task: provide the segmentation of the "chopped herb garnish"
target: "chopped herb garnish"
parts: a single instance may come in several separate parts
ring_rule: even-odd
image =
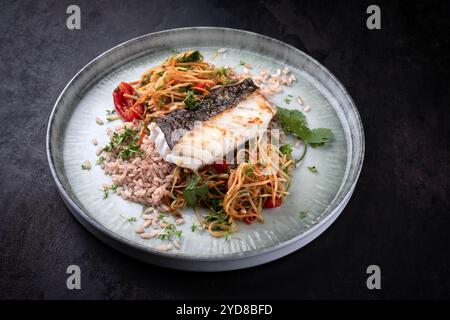
[[[171,236],[177,236],[179,240],[180,239],[182,235],[182,230],[178,230],[175,225],[165,220],[162,220],[165,222],[165,226],[164,227],[158,235],[157,238],[161,239],[162,240],[169,240],[173,237]]]
[[[122,150],[121,150],[119,154],[119,158],[123,159],[127,159],[131,157],[134,154],[142,154],[142,152],[139,145],[134,141],[133,142],[128,145],[129,146],[124,146]]]
[[[311,132],[307,138],[307,143],[313,147],[314,148],[318,146],[322,146],[323,145],[331,139],[333,135],[331,130],[326,128],[315,128],[317,129],[312,129]]]
[[[288,143],[290,144],[285,144],[280,146],[280,152],[288,156],[291,156],[293,150],[292,145],[292,144]]]
[[[217,221],[219,225],[220,224],[226,224],[230,223],[228,221],[229,217],[222,211],[220,212],[210,211],[204,218],[207,223],[209,223]]]
[[[91,164],[88,162],[84,162],[86,163],[81,164],[81,169],[84,170],[90,170],[91,168]]]
[[[112,115],[116,113],[116,110],[114,109],[110,109],[112,110],[105,110],[107,115],[108,116]]]
[[[188,91],[188,95],[186,97],[183,101],[187,108],[191,110],[195,110],[198,107],[199,103],[199,102],[195,96],[193,91]]]
[[[333,135],[331,129],[323,128],[309,129],[306,122],[306,118],[304,114],[298,110],[291,110],[279,107],[277,107],[277,114],[278,118],[282,124],[283,129],[287,133],[292,134],[304,142],[305,146],[304,152],[300,159],[295,162],[301,161],[306,153],[307,147],[309,144],[313,147],[321,146],[327,142],[331,139]]]
[[[309,166],[307,167],[309,171],[313,173],[317,173],[318,171],[316,167],[314,166]]]
[[[194,221],[193,220],[191,227],[191,231],[194,232],[198,230],[198,228]]]
[[[135,222],[137,221],[136,217],[127,217],[123,215],[120,216],[126,220],[126,221],[130,223],[130,224]]]
[[[300,211],[299,214],[300,219],[302,219],[306,218],[306,217],[308,213],[308,211]]]
[[[200,177],[196,174],[192,174],[189,178],[187,185],[183,190],[183,194],[186,200],[188,206],[192,206],[196,205],[199,200],[202,199],[204,200],[208,198],[208,186],[206,183],[202,185],[198,186],[198,182],[200,181]]]
[[[223,207],[220,212],[212,211],[211,211],[205,216],[203,218],[206,225],[209,225],[213,223],[216,225],[212,227],[213,232],[214,231],[226,231],[223,235],[227,241],[229,234],[233,232],[233,227],[231,222],[230,224],[229,216],[224,212]],[[225,229],[220,225],[226,225],[231,226],[231,228],[227,228]]]
[[[186,86],[178,88],[178,91],[182,93],[187,93],[189,91],[189,87],[191,86]]]
[[[176,60],[181,63],[192,62],[197,62],[203,60],[203,57],[201,53],[197,50],[192,52],[187,52],[181,57]]]
[[[163,213],[159,213],[157,217],[158,220],[164,219],[166,215]]]
[[[251,177],[254,171],[254,167],[252,166],[248,168],[247,169],[245,173],[245,175],[250,177],[250,175]]]
[[[239,63],[242,67],[243,66],[247,63],[246,62],[241,60]]]
[[[130,128],[124,128],[123,132],[119,133],[120,132],[114,132],[110,144],[106,145],[103,149],[103,151],[110,152],[117,152],[119,158],[124,160],[129,158],[135,154],[141,155],[142,151],[138,142],[138,131],[129,129]]]
[[[151,74],[149,74],[145,76],[143,80],[143,81],[140,82],[140,85],[143,86],[147,85],[151,80]]]
[[[290,104],[291,100],[292,101],[291,97],[289,97],[289,94],[284,100],[284,101],[286,104]]]
[[[228,73],[229,69],[230,68],[224,67],[220,67],[222,68],[217,68],[216,71],[215,70],[217,76],[224,76],[226,77]]]
[[[212,210],[216,212],[220,212],[223,211],[223,199],[215,198],[208,198],[207,201],[209,205],[209,206]]]
[[[118,185],[112,184],[110,187],[102,188],[103,194],[103,199],[106,199],[109,195],[109,191],[116,192],[116,191],[118,187]]]
[[[103,164],[106,159],[104,156],[101,156],[97,159],[96,164],[99,165]]]
[[[158,102],[158,106],[160,110],[164,105],[165,103],[164,101],[164,97],[160,97]]]

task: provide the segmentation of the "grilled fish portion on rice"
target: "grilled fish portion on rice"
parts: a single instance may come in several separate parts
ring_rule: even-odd
[[[249,140],[255,138],[265,132],[272,118],[276,112],[258,91],[258,88],[251,79],[246,79],[238,84],[220,87],[212,91],[194,110],[184,109],[178,109],[163,117],[157,119],[149,125],[150,139],[154,141],[156,149],[166,161],[171,162],[179,166],[195,170],[203,165],[210,164],[221,158],[229,152],[237,148]]]

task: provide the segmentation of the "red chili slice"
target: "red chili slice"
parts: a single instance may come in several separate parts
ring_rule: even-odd
[[[191,87],[191,89],[196,89],[201,92],[204,93],[208,93],[209,91],[209,87],[207,83],[203,82],[199,83],[197,83],[197,84]]]
[[[256,219],[256,217],[254,216],[249,216],[251,217],[247,217],[242,220],[247,224],[252,224]]]
[[[138,104],[133,108],[135,101],[134,99],[124,96],[125,93],[131,96],[135,95],[136,93],[135,89],[129,84],[125,82],[121,82],[118,86],[113,92],[113,98],[116,110],[125,121],[131,121],[135,119],[140,117],[144,112],[144,108],[142,104]]]
[[[272,199],[273,198],[268,198],[265,202],[263,206],[265,208],[272,208],[279,207],[282,203],[282,198],[275,198],[274,202]]]
[[[223,173],[227,172],[229,165],[226,163],[214,163],[213,165],[215,170],[219,173]]]
[[[207,89],[207,84],[205,82],[202,82],[198,83],[194,86],[191,88],[196,89],[196,88],[203,89]]]

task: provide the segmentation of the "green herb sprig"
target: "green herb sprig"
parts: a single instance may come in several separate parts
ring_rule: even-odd
[[[286,104],[290,104],[290,103],[292,100],[293,96],[289,94],[289,95],[286,96],[288,97],[285,97],[284,101]]]
[[[190,52],[187,52],[181,57],[177,59],[177,62],[183,63],[190,62],[197,62],[203,60],[203,55],[197,50],[194,51],[189,53]]]
[[[198,186],[198,184],[200,180],[200,176],[199,176],[195,173],[190,176],[186,186],[183,190],[183,194],[186,200],[188,206],[195,206],[201,198],[204,200],[208,198],[208,186],[209,185],[205,184]]]
[[[117,152],[119,158],[124,160],[128,159],[133,155],[137,154],[138,155],[142,155],[142,151],[138,142],[138,131],[127,128],[124,128],[123,132],[114,132],[112,137],[110,143],[103,148],[103,151],[110,152]]]
[[[125,219],[125,220],[131,224],[137,221],[136,217],[127,217],[123,215],[120,215],[121,217]]]
[[[314,166],[309,166],[307,167],[310,172],[314,173],[318,173],[318,171],[316,167]]]
[[[104,188],[102,189],[103,193],[103,199],[104,199],[108,198],[109,194],[110,191],[115,192],[117,191],[118,185],[112,184],[114,185],[112,185],[108,188]]]
[[[288,143],[290,144],[285,144],[280,146],[280,152],[288,156],[292,156],[291,155],[293,151],[292,144]]]
[[[306,217],[308,213],[308,211],[306,210],[302,211],[300,211],[299,214],[299,218],[302,219],[306,218]]]
[[[198,230],[198,226],[196,224],[194,220],[192,220],[191,231],[194,232]]]
[[[310,129],[307,125],[306,118],[304,114],[298,110],[291,110],[279,107],[277,107],[277,116],[281,123],[283,128],[286,133],[291,134],[302,140],[305,145],[304,151],[302,156],[296,161],[296,163],[300,162],[304,157],[306,153],[308,146],[314,147],[322,146],[329,141],[330,141],[333,136],[332,130],[325,128],[320,128]]]
[[[97,159],[96,164],[99,165],[100,165],[104,163],[106,159],[104,156],[101,156]]]
[[[196,97],[193,91],[191,90],[190,89],[187,93],[187,95],[183,101],[187,108],[191,110],[195,110],[199,106],[200,102]]]
[[[178,237],[178,239],[180,239],[182,235],[182,230],[178,230],[174,224],[167,221],[168,220],[163,220],[164,224],[164,226],[160,233],[158,234],[157,238],[158,238],[162,240],[169,240],[174,236]]]

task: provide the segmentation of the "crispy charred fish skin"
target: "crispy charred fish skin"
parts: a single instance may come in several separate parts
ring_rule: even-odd
[[[237,106],[240,102],[244,100],[251,94],[257,90],[258,88],[250,78],[248,78],[234,85],[223,86],[213,90],[209,95],[205,97],[195,110],[183,109],[176,110],[163,117],[156,119],[155,122],[164,134],[168,145],[172,149],[182,137],[182,132],[185,130],[189,131],[193,129],[195,122],[199,121],[204,122],[225,111]],[[174,131],[181,134],[172,134]]]

